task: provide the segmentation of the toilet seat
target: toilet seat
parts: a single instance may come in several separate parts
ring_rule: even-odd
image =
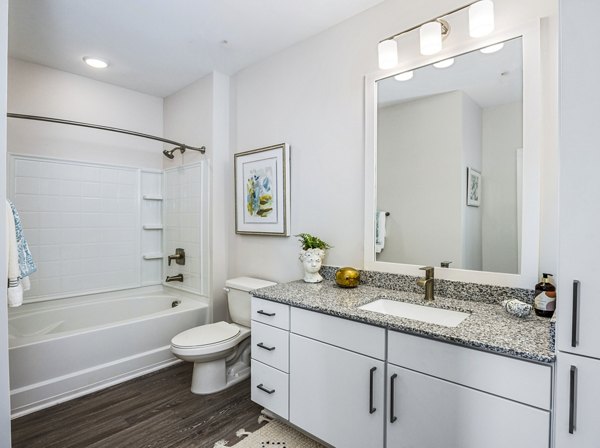
[[[172,346],[180,349],[202,347],[222,343],[234,338],[240,334],[240,328],[236,325],[221,321],[216,323],[195,327],[178,334],[171,341]]]

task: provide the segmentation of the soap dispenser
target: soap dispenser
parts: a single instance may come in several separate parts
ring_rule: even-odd
[[[540,283],[536,284],[535,289],[534,310],[536,315],[549,318],[553,316],[556,306],[556,287],[550,282],[551,274],[543,273],[542,279]]]

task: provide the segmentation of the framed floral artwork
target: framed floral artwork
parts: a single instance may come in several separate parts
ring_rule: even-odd
[[[290,236],[290,190],[289,186],[290,178],[289,147],[285,144],[285,143],[238,153],[234,155],[235,199],[235,218],[237,234],[248,234],[282,236]]]
[[[467,205],[470,206],[479,207],[481,203],[481,173],[477,171],[470,167],[467,167]]]

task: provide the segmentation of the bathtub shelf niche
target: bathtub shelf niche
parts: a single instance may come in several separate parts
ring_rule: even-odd
[[[140,202],[141,209],[142,237],[141,251],[142,265],[142,285],[156,285],[162,283],[163,247],[163,184],[162,173],[156,172],[146,171],[142,173],[142,187],[140,192],[142,200]]]
[[[146,230],[162,230],[163,228],[164,227],[160,224],[151,224],[153,225],[147,224],[149,225],[143,225],[143,229]]]
[[[143,254],[143,259],[146,260],[150,260],[161,259],[163,258],[163,254],[161,253],[150,253],[148,254]]]
[[[163,197],[159,195],[144,194],[143,197],[144,200],[155,201],[162,201],[163,199]]]

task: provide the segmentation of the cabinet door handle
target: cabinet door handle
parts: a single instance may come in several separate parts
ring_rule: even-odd
[[[276,347],[270,347],[266,346],[261,342],[256,345],[261,348],[266,350],[271,351],[275,350]]]
[[[579,334],[579,313],[580,291],[580,282],[577,280],[573,280],[573,298],[572,321],[572,335],[571,346],[576,347],[579,342],[578,338]]]
[[[275,389],[268,389],[265,387],[264,387],[262,383],[256,386],[256,387],[261,390],[267,393],[268,394],[273,394],[275,391]]]
[[[270,317],[272,317],[276,315],[276,313],[270,313],[266,312],[263,310],[258,310],[257,313],[263,315]]]
[[[576,411],[577,403],[576,405],[577,385],[577,366],[571,366],[570,371],[570,387],[569,410],[569,433],[573,434],[576,428]]]
[[[372,414],[376,411],[376,409],[373,405],[373,398],[374,378],[374,372],[375,372],[377,368],[373,366],[370,370],[370,377],[369,386],[370,390],[369,395],[369,413]]]
[[[397,374],[393,374],[390,379],[390,423],[394,423],[397,419],[395,415],[394,405],[395,387],[395,379],[396,379],[398,375]]]

